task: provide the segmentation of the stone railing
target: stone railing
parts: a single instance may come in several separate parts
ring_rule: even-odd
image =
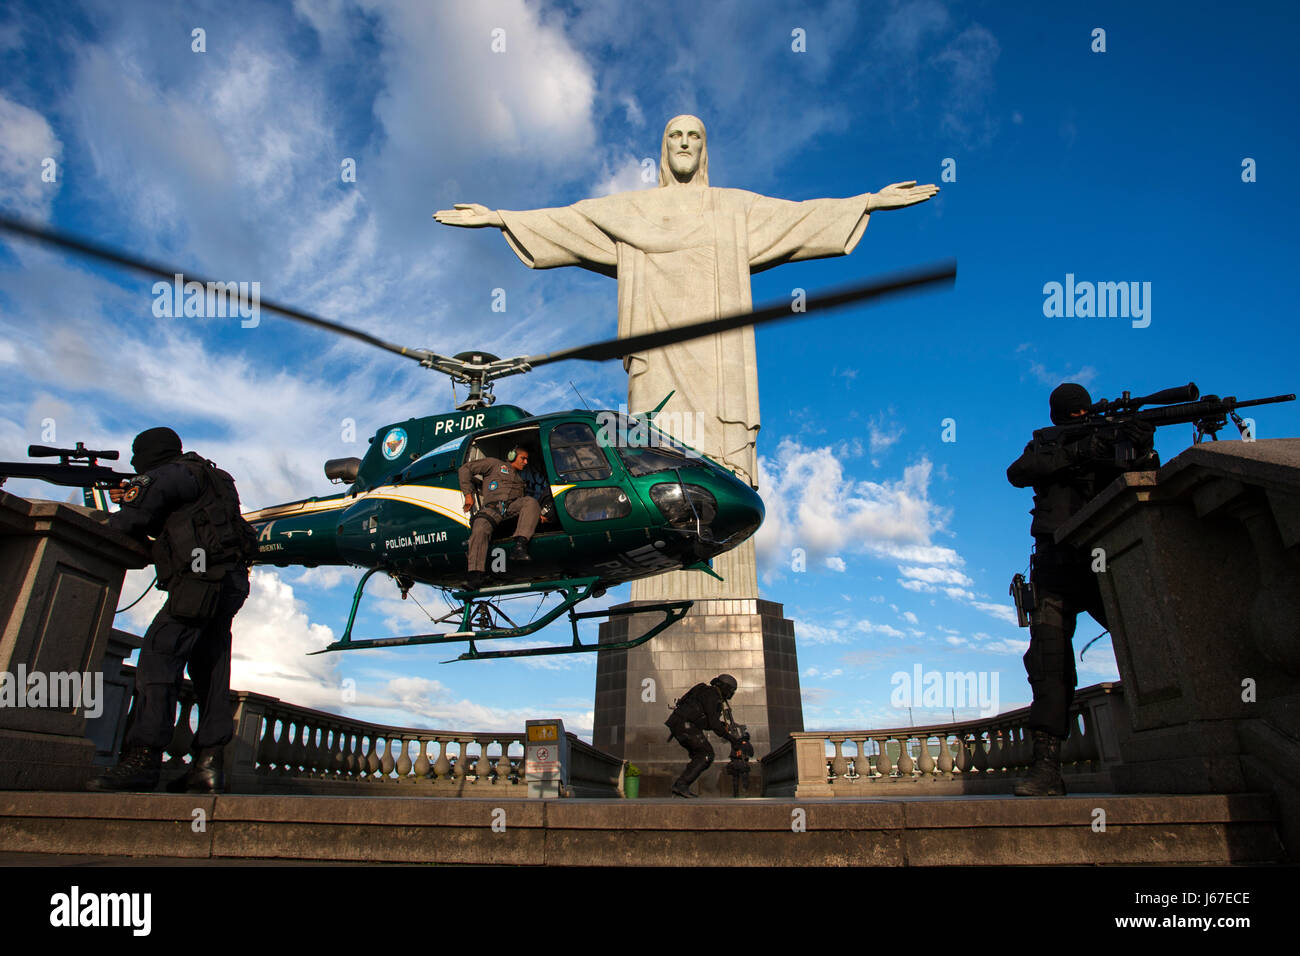
[[[492,796],[527,797],[523,732],[444,731],[384,726],[287,703],[271,696],[232,690],[235,733],[224,754],[229,793],[270,793],[415,796]],[[583,797],[621,797],[623,761],[594,748],[569,733],[569,795]],[[190,681],[183,685],[176,728],[165,755],[164,780],[183,773],[193,742],[192,723],[197,724],[197,701]],[[133,667],[123,666],[123,675],[133,675]]]
[[[916,794],[1008,793],[1013,782],[1032,761],[1032,735],[1027,728],[1028,707],[984,719],[930,726],[873,730],[793,733],[790,739],[763,759],[764,797],[845,797]],[[1072,709],[1072,733],[1062,747],[1062,765],[1070,790],[1093,792],[1111,790],[1109,768],[1118,761],[1119,744],[1114,708],[1122,706],[1122,689],[1118,683],[1100,683],[1077,692]]]

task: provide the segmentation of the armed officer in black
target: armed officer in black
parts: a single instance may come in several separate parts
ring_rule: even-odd
[[[169,599],[147,630],[136,669],[136,698],[124,757],[114,769],[88,783],[91,790],[153,790],[157,787],[163,751],[172,739],[179,688],[187,665],[199,701],[199,721],[194,741],[194,758],[188,773],[168,787],[176,791],[217,792],[223,787],[222,749],[233,736],[233,716],[230,703],[231,622],[249,594],[248,562],[256,551],[256,534],[240,514],[238,495],[231,476],[194,453],[182,454],[181,440],[171,428],[153,428],[142,433],[134,440],[132,466],[137,475],[111,495],[122,507],[108,518],[108,525],[150,544],[158,575],[158,587],[169,592]]]
[[[696,797],[689,789],[694,782],[712,763],[715,757],[713,748],[706,736],[706,731],[712,731],[729,742],[733,756],[748,749],[748,756],[753,757],[752,747],[745,738],[744,732],[733,720],[729,704],[738,686],[736,679],[729,674],[720,674],[707,684],[697,684],[678,701],[666,724],[670,730],[670,739],[674,739],[689,752],[690,761],[672,787],[672,794],[686,798]]]
[[[1091,554],[1055,542],[1057,529],[1124,471],[1157,469],[1160,460],[1153,449],[1154,427],[1140,422],[1129,422],[1107,431],[1081,426],[1076,432],[1067,426],[1082,419],[1093,402],[1084,386],[1067,382],[1051,392],[1050,403],[1052,424],[1067,427],[1050,437],[1036,434],[1019,459],[1007,469],[1007,478],[1014,487],[1034,487],[1031,533],[1035,542],[1030,579],[1034,589],[1034,604],[1030,614],[1030,646],[1023,659],[1033,695],[1028,724],[1034,735],[1033,764],[1028,778],[1014,789],[1018,796],[1064,795],[1065,787],[1060,772],[1060,744],[1069,734],[1069,713],[1077,681],[1072,642],[1079,612],[1088,611],[1104,628],[1108,626]],[[1132,446],[1132,457],[1124,463],[1117,460],[1116,443],[1121,440]]]

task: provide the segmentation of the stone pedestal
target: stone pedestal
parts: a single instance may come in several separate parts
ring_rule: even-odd
[[[94,675],[102,672],[125,570],[145,566],[149,556],[129,538],[87,517],[86,510],[52,501],[35,501],[0,492],[0,671],[16,676],[40,674],[49,682],[56,675]],[[96,745],[86,736],[86,719],[81,706],[0,706],[0,789],[79,789],[93,772]],[[16,692],[26,695],[27,687],[17,685]]]
[[[1058,532],[1058,540],[1105,553],[1106,571],[1099,576],[1132,727],[1121,744],[1123,763],[1111,771],[1119,791],[1202,792],[1272,791],[1282,811],[1284,836],[1294,856],[1300,848],[1300,438],[1250,442],[1228,441],[1194,446],[1157,471],[1123,475]]]
[[[669,738],[665,722],[676,700],[697,683],[706,683],[721,673],[730,673],[740,685],[731,705],[736,722],[748,726],[757,759],[803,728],[803,723],[793,623],[783,617],[782,605],[758,599],[698,600],[683,619],[640,647],[598,653],[593,745],[633,763],[642,771],[640,792],[643,797],[668,796],[672,782],[687,764],[686,750]],[[726,742],[710,734],[716,760],[697,782],[696,791],[702,795],[731,795],[731,777],[722,772],[729,759]],[[615,618],[600,625],[600,643],[613,643],[643,632],[663,617],[656,612]],[[757,797],[761,792],[760,766],[754,760],[746,794]],[[644,602],[632,602],[619,607],[635,607]]]

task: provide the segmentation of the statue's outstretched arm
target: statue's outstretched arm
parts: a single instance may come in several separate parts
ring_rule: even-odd
[[[867,212],[883,211],[902,208],[928,200],[940,191],[935,184],[919,185],[914,181],[891,184],[876,193],[868,194]]]
[[[470,228],[494,227],[504,228],[505,224],[498,212],[476,203],[457,203],[452,210],[439,210],[432,215],[441,224]]]

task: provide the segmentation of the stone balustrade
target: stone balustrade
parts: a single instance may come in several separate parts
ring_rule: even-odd
[[[1032,760],[1032,734],[1026,727],[1029,707],[988,718],[940,725],[872,730],[793,733],[788,741],[763,759],[764,796],[818,797],[900,795],[900,786],[921,794],[1006,793]],[[1109,768],[1118,761],[1117,728],[1111,708],[1119,706],[1120,684],[1100,683],[1077,692],[1072,713],[1073,731],[1062,747],[1062,764],[1069,789],[1088,792],[1111,790]]]
[[[229,793],[339,794],[347,795],[527,797],[523,732],[443,731],[385,726],[291,704],[270,696],[233,690],[235,733],[224,754]],[[569,794],[584,797],[620,797],[623,761],[590,746],[570,733]],[[190,682],[185,681],[180,698],[176,728],[165,755],[164,781],[184,772],[193,741],[192,723],[197,724],[197,701]],[[133,667],[123,666],[123,674],[133,676]]]

